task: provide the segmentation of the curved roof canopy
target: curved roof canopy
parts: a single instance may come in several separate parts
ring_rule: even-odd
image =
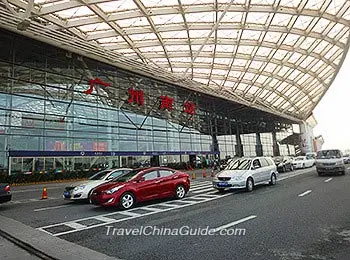
[[[111,1],[96,0],[0,0],[0,26],[12,30],[21,30],[21,33],[58,46],[126,69],[137,70],[142,74],[171,82],[181,86],[227,99],[293,119],[305,119],[311,115],[312,111],[330,86],[343,61],[349,47],[350,1],[344,0],[196,0],[128,0]]]

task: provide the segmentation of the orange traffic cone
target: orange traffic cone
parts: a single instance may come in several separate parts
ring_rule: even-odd
[[[45,186],[43,189],[42,195],[42,199],[47,199],[48,198],[47,193],[47,189]]]
[[[196,179],[196,174],[194,173],[192,173],[192,179]]]
[[[206,176],[206,172],[207,171],[203,170],[202,177],[205,178]]]

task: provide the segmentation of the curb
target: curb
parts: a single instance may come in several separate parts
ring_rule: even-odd
[[[71,179],[59,180],[51,181],[37,182],[21,183],[16,183],[10,184],[12,187],[17,186],[28,186],[33,185],[46,184],[61,183],[72,182],[86,180],[89,178],[79,178],[77,179]]]
[[[0,235],[9,240],[18,246],[41,259],[50,260],[70,259],[81,260],[121,260],[120,258],[112,257],[104,254],[68,241],[66,240],[55,237],[31,227],[13,219],[5,217],[0,215]],[[1,256],[1,250],[0,252],[0,258]]]
[[[46,254],[36,249],[30,245],[19,240],[7,233],[1,230],[0,231],[0,236],[1,236],[21,248],[33,255],[34,255],[40,258],[40,259],[49,260],[58,260],[57,258],[53,258]]]

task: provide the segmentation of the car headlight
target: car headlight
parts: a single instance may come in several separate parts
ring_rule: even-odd
[[[241,181],[243,178],[240,176],[236,176],[231,178],[233,179],[231,180],[236,181]]]
[[[74,191],[84,190],[83,189],[87,186],[85,185],[80,185],[76,187],[75,186]]]
[[[114,193],[123,187],[125,186],[123,185],[119,186],[113,188],[109,190],[106,190],[105,193],[108,194],[113,194]]]
[[[343,161],[340,161],[336,162],[336,165],[342,165],[343,163]]]

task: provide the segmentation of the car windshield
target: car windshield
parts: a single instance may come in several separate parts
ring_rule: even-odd
[[[140,171],[145,170],[142,168],[138,169],[136,169],[131,171],[127,173],[117,177],[112,180],[114,182],[126,182],[134,178]]]
[[[317,159],[329,159],[340,158],[342,157],[340,151],[338,150],[326,150],[324,151],[319,151],[317,154]]]
[[[89,178],[89,180],[100,180],[105,179],[103,178],[113,170],[104,170],[99,172],[98,172]]]
[[[250,169],[251,161],[250,159],[236,159],[238,160],[231,161],[225,169],[226,170],[246,170]]]

